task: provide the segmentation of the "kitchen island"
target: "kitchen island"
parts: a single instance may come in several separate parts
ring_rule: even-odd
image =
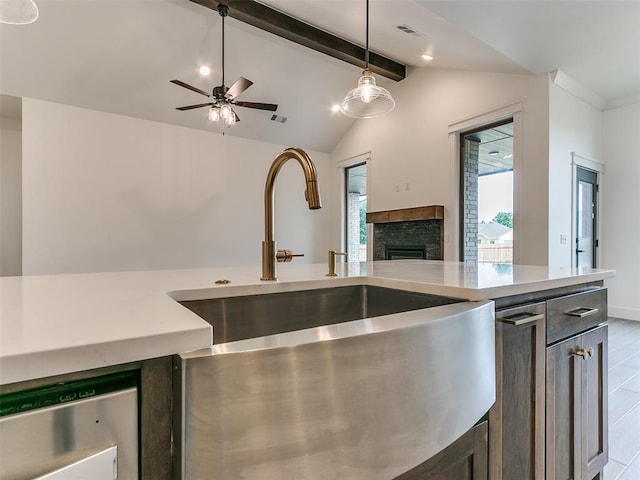
[[[367,279],[379,285],[469,300],[494,299],[603,280],[614,275],[613,271],[603,270],[481,264],[469,265],[458,262],[423,261],[384,261],[367,263],[339,264],[336,278],[325,277],[327,265],[288,265],[280,269],[278,282],[261,282],[258,267],[217,268],[185,270],[30,276],[0,278],[0,385],[174,354],[209,346],[212,342],[211,326],[172,299],[170,293],[185,301],[191,291],[191,298],[207,298],[208,292],[240,286],[252,288],[254,293],[283,291],[301,288],[300,281],[307,288],[331,286],[348,279]],[[215,285],[215,280],[229,280],[229,284]]]
[[[474,301],[494,300],[498,311],[599,289],[605,279],[614,276],[614,271],[603,270],[481,264],[477,265],[454,262],[408,260],[345,264],[337,266],[338,277],[326,277],[327,265],[288,265],[281,268],[277,282],[261,282],[258,267],[219,268],[187,270],[14,277],[0,279],[0,380],[4,392],[59,381],[69,375],[86,375],[126,368],[142,370],[142,478],[160,478],[157,463],[171,463],[168,459],[145,459],[145,437],[161,442],[163,436],[156,433],[145,434],[145,418],[157,418],[157,411],[167,410],[159,394],[153,400],[145,396],[145,389],[171,392],[171,356],[208,347],[213,342],[211,325],[176,302],[221,296],[221,291],[232,293],[240,288],[244,294],[271,293],[357,284],[366,284]],[[509,387],[499,378],[494,422],[490,424],[490,443],[504,437],[509,427],[501,419],[509,414],[509,405],[502,402],[501,397]],[[505,360],[511,353],[504,343],[506,337],[498,326],[496,333],[496,355],[498,376],[505,374]],[[502,443],[498,442],[492,452],[489,466],[490,478],[502,478],[502,471],[509,467],[502,464]],[[544,422],[544,410],[522,412],[528,419],[539,423],[532,426],[534,444],[544,447],[544,424],[540,433],[539,421]],[[543,478],[544,457],[538,448],[532,460],[531,475],[520,478]],[[538,352],[545,347],[544,317],[536,330]],[[541,359],[538,354],[535,384],[545,383],[539,367]],[[544,388],[538,388],[537,395],[544,394]]]

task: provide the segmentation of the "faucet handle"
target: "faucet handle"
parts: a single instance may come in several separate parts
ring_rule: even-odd
[[[288,249],[278,249],[276,253],[276,259],[278,263],[288,262],[292,262],[293,257],[303,257],[304,255],[305,254],[293,253],[292,252],[292,251]]]
[[[338,275],[335,271],[336,260],[336,256],[347,256],[347,252],[337,252],[333,250],[329,250],[328,253],[328,265],[329,271],[326,275],[326,276],[330,276],[333,277]]]

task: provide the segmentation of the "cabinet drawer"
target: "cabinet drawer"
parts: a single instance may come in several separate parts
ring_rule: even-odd
[[[540,302],[538,303],[528,304],[497,310],[495,314],[497,322],[510,325],[517,326],[529,324],[540,320],[544,320],[545,314],[545,302]]]
[[[607,320],[607,291],[604,287],[599,289],[556,298],[547,301],[547,345],[587,330]]]

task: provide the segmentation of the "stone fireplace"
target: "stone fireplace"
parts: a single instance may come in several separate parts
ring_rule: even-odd
[[[444,207],[440,205],[420,207],[367,213],[366,221],[373,224],[373,260],[416,259],[443,260],[444,228]]]

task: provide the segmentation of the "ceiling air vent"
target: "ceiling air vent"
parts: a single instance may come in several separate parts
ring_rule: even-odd
[[[411,27],[405,24],[401,24],[403,25],[397,25],[395,28],[407,34],[418,37],[425,36],[422,33],[417,31]]]
[[[284,123],[287,121],[287,117],[286,117],[280,115],[274,114],[269,118],[273,121],[274,121],[285,124]]]

